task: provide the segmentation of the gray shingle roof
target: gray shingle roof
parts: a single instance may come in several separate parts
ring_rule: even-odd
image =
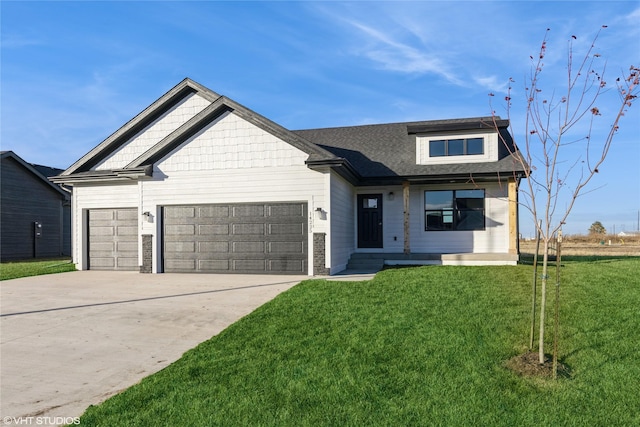
[[[382,179],[445,176],[510,174],[523,172],[522,166],[506,147],[501,150],[498,162],[478,163],[461,163],[441,165],[416,165],[416,134],[427,134],[431,132],[440,132],[484,129],[489,130],[493,127],[491,117],[383,124],[303,130],[292,131],[339,157],[346,159],[362,179]],[[507,130],[507,121],[498,118],[497,123],[503,136],[513,151],[513,141]]]
[[[401,180],[421,180],[430,181],[456,179],[463,180],[480,176],[491,177],[522,174],[523,169],[513,153],[503,147],[498,161],[486,163],[461,163],[442,165],[416,165],[416,134],[426,134],[436,132],[475,131],[495,129],[492,117],[424,121],[291,131],[224,96],[218,94],[191,80],[186,78],[143,111],[120,128],[52,181],[57,182],[71,182],[70,177],[79,180],[106,179],[118,179],[123,176],[148,176],[148,170],[143,168],[156,162],[224,112],[230,111],[308,154],[307,164],[311,168],[323,169],[331,167],[355,184],[374,184],[378,182],[397,182]],[[128,141],[133,136],[152,123],[190,93],[197,93],[209,101],[210,105],[123,168],[115,171],[92,171],[93,167]],[[507,129],[508,121],[497,118],[496,124],[506,141],[513,147],[513,142]]]

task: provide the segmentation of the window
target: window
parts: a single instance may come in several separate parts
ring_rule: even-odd
[[[429,141],[429,157],[459,156],[466,155],[484,155],[484,138],[478,137],[476,138],[441,139]]]
[[[475,189],[473,190],[447,190],[425,191],[425,231],[431,231],[462,230],[485,230],[485,191],[481,189]]]

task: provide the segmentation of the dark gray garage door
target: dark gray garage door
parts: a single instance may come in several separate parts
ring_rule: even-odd
[[[88,211],[89,237],[89,268],[95,270],[135,270],[139,269],[138,254],[138,220],[137,209],[100,209]]]
[[[164,238],[164,272],[247,273],[280,273],[303,274],[307,273],[307,203],[261,203],[259,204],[227,204],[180,206],[169,206],[164,208],[163,218]]]

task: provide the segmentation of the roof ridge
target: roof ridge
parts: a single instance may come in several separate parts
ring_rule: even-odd
[[[436,124],[459,123],[463,123],[470,122],[468,123],[491,121],[501,121],[505,120],[498,116],[493,117],[491,116],[478,116],[476,117],[470,117],[450,119],[436,119],[415,121],[380,123],[374,123],[357,125],[337,126],[321,127],[317,128],[297,129],[291,131],[294,132],[311,131],[322,130],[357,128],[370,127],[404,125],[409,126]]]

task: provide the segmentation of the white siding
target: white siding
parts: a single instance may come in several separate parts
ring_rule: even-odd
[[[182,204],[199,204],[292,201],[308,202],[309,220],[309,273],[312,274],[312,233],[326,230],[326,221],[317,220],[313,214],[316,207],[325,208],[325,174],[310,170],[305,163],[308,155],[274,136],[232,114],[225,114],[205,129],[187,141],[158,163],[154,169],[154,179],[140,182],[141,212],[148,211],[159,217],[162,206]],[[161,233],[159,221],[142,224],[141,234],[153,234],[155,244],[153,270],[158,273],[160,246],[157,237]]]
[[[181,102],[144,129],[97,165],[94,170],[106,170],[122,168],[134,160],[205,108],[211,103],[197,94],[190,94],[180,101]]]
[[[90,209],[111,208],[138,208],[139,193],[138,184],[135,182],[124,184],[98,185],[89,186],[79,185],[74,186],[72,195],[73,199],[72,225],[73,233],[73,260],[78,269],[83,270],[87,268],[86,252],[87,238],[87,228],[85,212]],[[139,230],[141,221],[139,217]]]
[[[453,133],[423,136],[416,136],[416,163],[421,165],[438,164],[473,163],[493,162],[498,160],[499,146],[502,142],[498,139],[498,134],[494,132],[490,133],[482,132],[484,133]],[[432,140],[461,138],[478,138],[480,137],[484,138],[484,154],[480,155],[449,156],[437,157],[430,157],[429,152],[429,141]]]
[[[457,186],[441,186],[437,187],[417,186],[411,187],[411,204],[410,208],[411,236],[411,252],[416,253],[508,253],[509,249],[508,239],[509,235],[507,184],[506,180],[502,186],[498,184]],[[486,229],[475,231],[425,231],[424,206],[424,191],[439,189],[474,189],[481,188],[485,189],[485,207]]]
[[[457,253],[508,253],[509,245],[508,239],[509,235],[507,185],[506,180],[504,185],[492,184],[477,186],[470,185],[462,186],[433,186],[415,185],[410,187],[410,249],[412,253],[432,253],[436,254]],[[473,189],[481,188],[485,189],[485,205],[486,229],[478,231],[425,231],[424,204],[424,190],[457,189]],[[357,190],[357,194],[383,194],[383,249],[370,249],[356,248],[356,252],[389,253],[404,253],[404,214],[403,191],[401,186],[395,187],[362,187]],[[354,218],[352,227],[357,231],[357,213],[353,210],[350,217]],[[354,248],[357,243],[357,236],[353,236]],[[355,198],[351,201],[355,206]],[[388,196],[393,191],[393,197]]]
[[[331,229],[327,236],[327,247],[330,272],[333,274],[345,269],[351,255],[355,248],[355,231],[354,227],[355,215],[355,195],[353,187],[341,177],[334,173],[330,174],[330,209],[329,214]]]
[[[174,171],[222,170],[256,168],[288,167],[294,165],[303,166],[309,155],[239,117],[231,113],[225,113],[157,164],[158,170],[169,175]]]

